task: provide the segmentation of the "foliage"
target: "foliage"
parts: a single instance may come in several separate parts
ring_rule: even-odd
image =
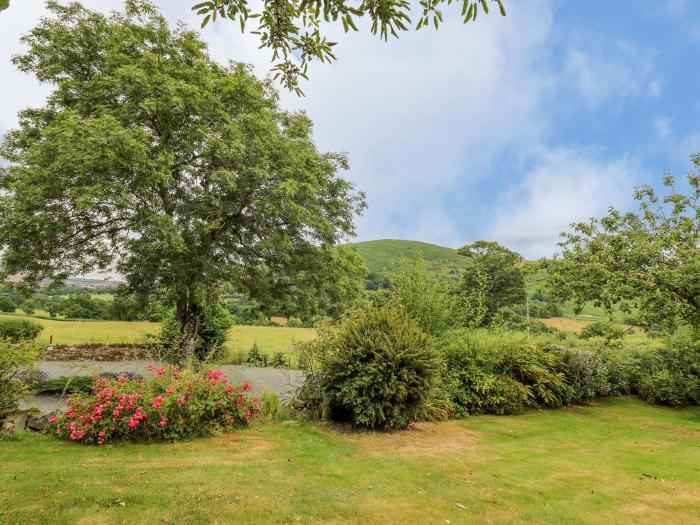
[[[32,320],[20,318],[16,319],[8,318],[0,319],[0,340],[5,339],[15,342],[31,340],[35,339],[42,330],[42,326]]]
[[[230,330],[233,324],[233,317],[221,302],[215,302],[204,307],[201,312],[197,330],[197,339],[195,347],[195,357],[202,361],[207,360],[212,361],[218,358],[229,335]],[[163,319],[159,338],[162,345],[173,354],[176,354],[180,338],[175,310],[170,310]]]
[[[250,365],[256,367],[267,367],[269,364],[269,358],[267,354],[262,351],[256,343],[251,347],[246,357],[245,364]]]
[[[276,422],[288,420],[290,415],[289,412],[276,393],[265,390],[260,398],[259,409],[259,413],[260,419],[267,421],[274,421]]]
[[[350,29],[357,31],[356,20],[367,15],[371,22],[371,33],[385,40],[391,35],[398,38],[399,33],[408,31],[412,23],[410,16],[412,5],[406,0],[389,0],[381,4],[366,2],[357,4],[346,0],[328,1],[287,0],[279,4],[263,4],[259,11],[251,8],[245,0],[207,0],[194,5],[192,9],[202,16],[202,27],[219,18],[239,21],[242,33],[249,18],[258,21],[254,32],[260,39],[260,47],[270,49],[273,55],[275,78],[279,78],[285,87],[300,94],[299,77],[307,79],[308,66],[311,61],[330,62],[336,59],[333,49],[336,43],[329,41],[321,32],[321,26],[324,22],[337,24],[339,20],[346,34]],[[452,2],[445,0],[421,1],[416,30],[432,24],[437,29],[444,19],[440,7]],[[481,9],[486,15],[489,11],[487,0],[461,0],[461,15],[465,24],[476,19]],[[499,8],[501,15],[506,16],[502,0],[489,0]]]
[[[14,312],[16,308],[16,304],[10,297],[2,295],[4,296],[0,296],[0,312]]]
[[[694,155],[691,159],[697,170],[688,175],[689,190],[684,194],[676,188],[673,177],[667,174],[663,180],[667,193],[661,197],[649,186],[638,186],[633,194],[639,205],[639,211],[624,213],[612,208],[606,217],[575,225],[560,244],[563,250],[562,256],[548,262],[548,285],[556,300],[572,300],[580,310],[586,302],[591,301],[611,312],[616,309],[629,313],[634,308],[640,308],[640,322],[647,326],[658,326],[670,330],[682,324],[698,325],[700,321],[700,227],[700,176],[697,169],[700,165],[700,155]]]
[[[0,338],[0,422],[17,408],[17,399],[27,390],[27,383],[23,381],[31,367],[37,353],[37,348],[27,343],[12,343],[5,339]]]
[[[307,381],[301,391],[301,397],[311,409],[334,421],[348,421],[358,426],[373,428],[404,428],[422,414],[437,379],[439,359],[431,347],[429,338],[402,308],[367,305],[344,318],[337,327],[324,329],[317,340],[311,343],[315,349],[315,360],[309,360],[307,367],[318,366],[318,372],[307,371]]]
[[[432,335],[437,335],[452,327],[457,322],[458,308],[459,304],[457,298],[452,292],[449,281],[446,276],[429,272],[424,260],[420,257],[416,257],[411,265],[405,264],[394,280],[394,286],[389,295],[392,299],[400,304],[424,331]]]
[[[628,365],[631,388],[647,401],[655,403],[676,406],[692,404],[700,405],[700,335],[696,329],[687,327],[677,331],[661,345],[632,352],[628,359]]]
[[[50,14],[22,39],[25,51],[12,60],[18,67],[52,88],[44,106],[20,111],[19,127],[6,133],[0,154],[5,160],[0,171],[0,247],[3,274],[22,273],[24,286],[34,286],[46,277],[57,284],[69,276],[96,271],[117,271],[124,277],[129,292],[156,295],[176,307],[181,359],[194,356],[199,318],[204,305],[215,300],[224,283],[233,282],[237,289],[252,296],[269,293],[269,283],[281,276],[298,287],[315,286],[331,273],[326,266],[337,242],[354,232],[353,216],[364,208],[364,196],[337,174],[349,166],[344,154],[318,152],[312,137],[312,124],[305,114],[282,111],[270,82],[257,80],[245,64],[218,65],[207,53],[206,46],[196,33],[181,26],[171,29],[152,4],[138,0],[126,0],[124,12],[102,13],[84,8],[78,3],[48,2]]]
[[[470,263],[466,266],[459,284],[460,293],[466,298],[475,302],[469,309],[477,314],[473,315],[477,325],[488,325],[494,320],[501,308],[524,303],[526,298],[525,281],[525,271],[523,267],[523,260],[520,255],[494,242],[478,241],[460,249],[459,253],[468,258]]]
[[[92,392],[93,382],[92,376],[61,376],[60,378],[48,379],[35,383],[31,388],[34,393],[39,395],[48,394],[56,394],[75,393],[79,392],[88,393]]]
[[[601,352],[595,349],[587,348],[571,348],[552,345],[544,349],[555,353],[560,361],[560,369],[564,374],[568,385],[571,390],[566,402],[579,403],[610,395],[612,390],[608,376],[609,376],[608,368]]]
[[[623,331],[612,323],[606,322],[596,321],[585,326],[578,335],[583,339],[589,339],[593,337],[603,337],[608,340],[615,339],[619,339],[623,337]]]
[[[91,394],[75,394],[69,401],[70,408],[65,415],[52,420],[49,431],[52,435],[86,444],[100,445],[121,440],[167,440],[172,441],[208,434],[217,430],[229,430],[246,424],[258,414],[258,399],[244,396],[251,388],[246,382],[239,386],[230,385],[227,377],[218,370],[209,370],[202,372],[172,368],[158,368],[151,379],[144,381],[132,381],[121,375],[118,379],[95,378]]]

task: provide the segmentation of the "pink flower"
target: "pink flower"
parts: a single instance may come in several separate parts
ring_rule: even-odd
[[[152,372],[154,368],[153,364],[148,364],[146,368],[147,371]]]
[[[49,417],[49,421],[51,424],[55,424],[57,422],[57,418],[53,415]]]
[[[156,374],[159,376],[161,376],[165,374],[165,369],[162,367],[158,367],[156,370]]]
[[[160,408],[162,401],[163,396],[161,395],[156,396],[153,401],[152,407],[157,410],[158,409]]]
[[[243,383],[243,388],[245,392],[249,392],[251,391],[251,387],[248,381],[244,380]]]
[[[185,398],[186,397],[182,396],[178,398],[177,401],[181,405],[185,403]]]

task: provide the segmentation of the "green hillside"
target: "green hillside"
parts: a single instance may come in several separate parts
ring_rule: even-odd
[[[459,255],[455,249],[417,241],[385,239],[350,244],[355,247],[367,266],[369,272],[384,276],[390,276],[396,273],[400,267],[403,259],[409,262],[417,255],[421,256],[430,270],[437,271],[456,272],[463,268],[467,259]]]

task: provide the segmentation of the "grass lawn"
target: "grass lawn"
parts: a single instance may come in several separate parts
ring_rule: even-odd
[[[159,330],[159,324],[148,322],[107,321],[66,321],[46,319],[39,319],[17,315],[4,315],[0,314],[0,318],[27,318],[41,324],[44,328],[39,337],[41,342],[48,343],[51,335],[55,344],[104,343],[137,343],[145,341],[147,334],[156,334]],[[227,345],[230,349],[238,351],[248,351],[255,342],[266,352],[293,352],[292,343],[305,341],[315,337],[315,330],[308,328],[269,327],[240,325],[233,327]]]
[[[0,523],[377,523],[536,523],[540,524],[613,523],[697,523],[700,519],[700,408],[677,410],[646,405],[632,398],[620,398],[594,406],[534,412],[508,417],[481,416],[462,421],[420,425],[415,429],[397,433],[345,433],[336,428],[301,423],[261,425],[235,434],[175,444],[124,444],[99,448],[77,445],[33,434],[0,443]]]

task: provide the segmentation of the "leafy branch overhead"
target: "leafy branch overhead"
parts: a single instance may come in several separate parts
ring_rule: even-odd
[[[258,35],[261,48],[268,48],[272,50],[273,71],[284,87],[300,95],[299,78],[308,79],[308,66],[311,61],[330,62],[336,59],[333,48],[337,43],[329,41],[321,32],[321,23],[340,23],[347,34],[350,30],[358,31],[356,20],[366,15],[371,21],[371,32],[385,41],[391,35],[398,38],[399,33],[407,31],[414,24],[410,16],[412,8],[408,0],[364,0],[358,4],[344,0],[265,0],[260,11],[251,9],[247,0],[210,0],[195,4],[192,9],[202,16],[202,27],[219,19],[237,20],[243,33],[249,19],[257,20],[257,27],[252,33]],[[421,0],[417,9],[419,12],[415,30],[432,25],[437,29],[443,21],[443,14],[439,7],[452,4],[453,0]],[[495,4],[502,16],[506,14],[502,0],[461,0],[461,15],[465,24],[476,20],[480,11],[489,14],[489,6]]]

